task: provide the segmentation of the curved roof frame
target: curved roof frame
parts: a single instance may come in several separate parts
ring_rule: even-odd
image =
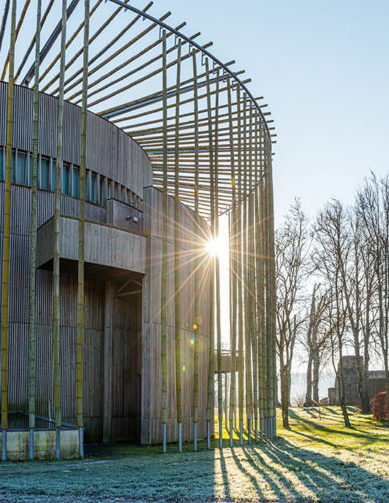
[[[114,123],[140,144],[150,158],[153,167],[155,187],[163,186],[164,156],[163,148],[167,149],[167,189],[170,194],[179,194],[181,200],[194,208],[197,190],[199,215],[210,218],[212,185],[210,165],[214,165],[218,194],[217,214],[225,213],[233,206],[235,197],[241,201],[258,183],[264,172],[264,158],[271,159],[271,147],[275,135],[266,118],[271,113],[261,110],[268,105],[260,105],[246,86],[250,79],[243,80],[240,76],[244,71],[233,71],[230,66],[236,62],[223,63],[209,51],[211,43],[201,44],[195,40],[201,33],[188,36],[182,32],[185,22],[174,28],[166,22],[170,12],[158,18],[149,12],[153,3],[148,3],[144,9],[137,8],[128,0],[92,0],[89,13],[93,26],[89,40],[90,50],[88,73],[88,109]],[[58,48],[59,27],[57,10],[62,0],[47,0],[41,23],[42,44],[40,70],[40,91],[58,96],[59,86],[57,69],[59,57]],[[83,32],[83,25],[80,0],[67,0],[68,31],[65,88],[65,99],[77,105],[81,103],[80,93],[81,51],[76,45]],[[34,0],[23,0],[19,5],[16,40],[20,56],[17,62],[15,83],[31,87],[34,73],[33,51],[35,44]],[[173,37],[174,45],[166,50],[167,71],[171,81],[164,97],[162,90],[162,32],[166,32],[166,40]],[[5,41],[8,14],[5,8],[1,25],[0,40],[0,69],[3,62],[2,79],[6,80],[8,57]],[[196,75],[184,65],[188,60],[197,66]],[[168,103],[167,128],[163,120],[165,99]],[[147,21],[147,29],[139,29],[141,20]],[[128,23],[123,27],[123,19],[118,19],[121,12]],[[28,48],[20,43],[31,39]],[[136,17],[127,19],[127,12]],[[187,54],[182,53],[184,46]],[[159,29],[159,36],[154,32]]]

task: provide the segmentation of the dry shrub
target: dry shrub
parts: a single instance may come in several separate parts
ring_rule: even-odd
[[[387,393],[385,392],[380,392],[374,397],[373,402],[373,417],[375,421],[387,421],[388,419],[388,414]]]

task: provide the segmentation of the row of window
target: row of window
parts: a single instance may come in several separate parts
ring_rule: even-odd
[[[142,200],[130,190],[125,187],[90,170],[86,170],[85,197],[88,202],[102,206],[104,206],[105,199],[113,198],[140,208],[142,204]],[[19,150],[12,150],[12,159],[11,183],[26,186],[31,186],[32,172],[32,154]],[[38,155],[38,187],[43,190],[54,191],[56,182],[56,163],[55,159]],[[80,171],[78,166],[64,162],[62,172],[62,194],[77,198],[79,197],[80,175]],[[0,147],[0,182],[5,181],[6,159],[6,155],[5,148]]]

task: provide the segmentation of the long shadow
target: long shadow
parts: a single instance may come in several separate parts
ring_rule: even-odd
[[[284,474],[284,467],[280,463],[279,469],[275,470],[271,470],[274,474],[273,478],[267,473],[264,470],[260,472],[261,477],[263,477],[275,493],[279,493],[279,487],[274,480],[274,476],[280,481],[284,489],[282,493],[284,498],[289,495],[293,495],[295,499],[298,499],[301,495],[293,486]],[[250,452],[247,448],[243,450],[247,458],[251,460],[251,464],[258,467],[258,463],[268,468],[268,464],[264,458],[258,453],[264,450],[262,448],[261,450],[255,449],[250,449]],[[290,467],[287,469],[290,470]]]
[[[371,473],[353,462],[345,462],[335,458],[297,447],[285,439],[279,438],[275,442],[263,444],[259,447],[246,447],[233,453],[234,460],[240,471],[250,479],[256,491],[260,491],[259,482],[262,478],[281,501],[292,497],[297,502],[312,501],[312,497],[323,502],[331,503],[339,501],[348,502],[357,502],[361,501],[382,502],[389,501],[389,480]],[[243,459],[248,461],[250,468],[250,474],[245,469]],[[268,501],[266,497],[258,492],[258,496]]]
[[[225,496],[228,499],[230,499],[230,490],[228,478],[226,465],[223,452],[223,448],[220,451],[220,461],[222,476],[224,488]]]
[[[324,432],[329,432],[333,433],[337,431],[343,435],[361,438],[366,439],[366,433],[358,433],[358,428],[354,427],[350,430],[345,428],[340,429],[334,428],[329,428],[321,424],[299,416],[291,409],[289,412],[289,417],[296,420],[304,423],[310,426],[312,429],[317,430]],[[389,443],[389,438],[382,438],[382,437],[377,430],[377,434],[369,432],[368,436],[377,440],[384,443]],[[292,430],[296,433],[300,433],[298,431]],[[361,428],[359,431],[363,431]],[[317,440],[320,441],[320,439]]]
[[[235,462],[236,466],[241,472],[244,476],[250,479],[250,481],[255,489],[256,492],[258,497],[262,500],[264,497],[263,493],[258,483],[257,479],[244,468],[238,456],[235,451],[235,447],[231,449],[232,456]],[[281,492],[279,490],[277,494],[281,496],[283,496]],[[274,488],[277,489],[277,487]]]

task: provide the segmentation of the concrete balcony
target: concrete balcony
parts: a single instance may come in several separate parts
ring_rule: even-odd
[[[143,236],[108,225],[87,221],[85,221],[85,273],[94,275],[98,274],[102,279],[109,279],[122,278],[124,273],[136,273],[142,275],[146,274],[146,253],[147,239]],[[60,231],[59,254],[62,266],[67,264],[69,268],[74,268],[78,259],[78,237],[79,219],[61,216],[59,221]],[[37,268],[51,268],[54,252],[54,219],[50,218],[38,229],[37,252]]]

